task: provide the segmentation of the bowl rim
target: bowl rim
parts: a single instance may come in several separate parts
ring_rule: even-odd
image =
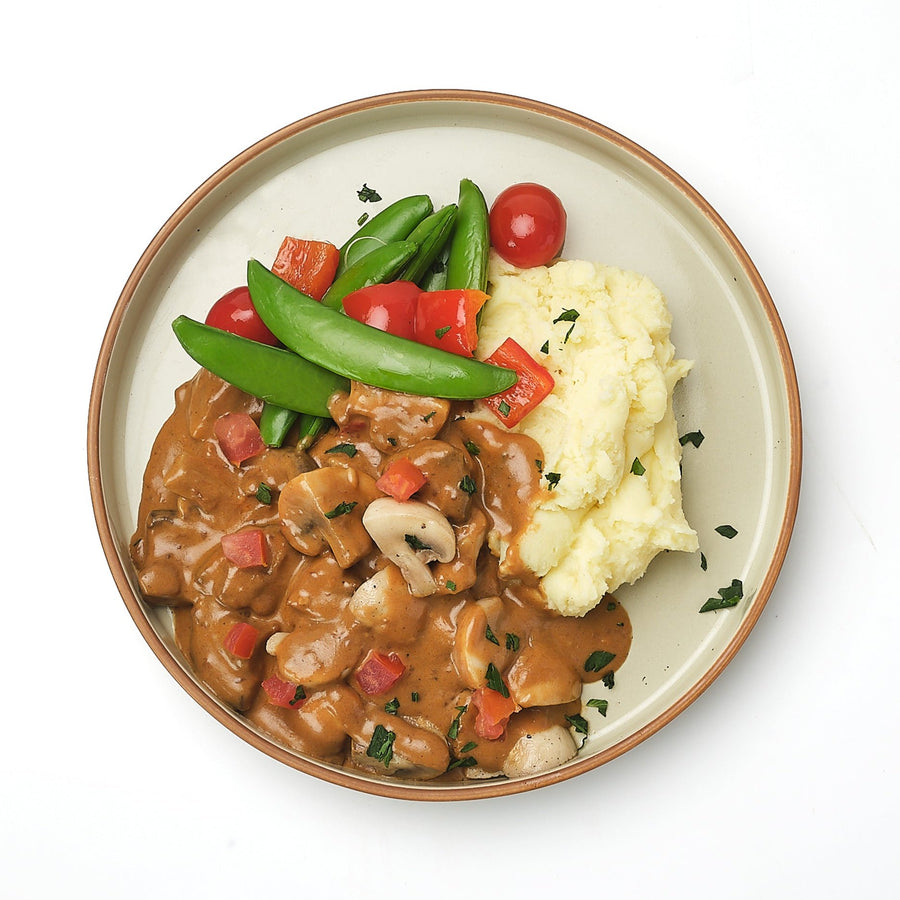
[[[295,121],[262,138],[224,164],[189,195],[162,226],[145,249],[123,287],[103,336],[91,388],[87,428],[87,463],[92,506],[101,544],[115,583],[134,622],[151,649],[172,676],[204,710],[252,746],[287,766],[339,786],[387,798],[442,801],[492,798],[529,791],[571,779],[619,757],[663,728],[703,694],[732,660],[758,620],[772,592],[784,562],[795,523],[799,501],[802,454],[802,433],[799,388],[789,343],[771,295],[745,248],[711,205],[685,179],[643,147],[606,126],[561,107],[512,94],[464,89],[417,89],[374,95],[335,105]],[[439,785],[374,779],[300,756],[261,735],[204,691],[172,654],[153,629],[143,602],[134,592],[119,555],[104,498],[100,461],[100,428],[102,401],[114,345],[128,306],[149,265],[180,223],[217,187],[252,159],[302,132],[349,115],[405,104],[427,102],[451,102],[496,105],[557,120],[600,137],[654,170],[680,192],[714,228],[739,263],[765,313],[780,360],[787,400],[790,446],[786,502],[773,554],[758,590],[737,631],[700,679],[648,724],[599,753],[575,760],[556,770],[521,779]]]

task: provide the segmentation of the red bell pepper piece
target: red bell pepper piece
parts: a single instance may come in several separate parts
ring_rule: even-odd
[[[302,686],[284,680],[274,675],[262,681],[261,686],[267,697],[268,702],[273,705],[290,709],[298,709],[304,702],[307,697]]]
[[[227,559],[240,569],[258,566],[266,566],[268,562],[268,550],[265,535],[261,529],[254,528],[223,535],[220,540],[223,553]]]
[[[407,668],[396,653],[384,654],[377,651],[371,650],[355,673],[356,680],[363,692],[370,695],[374,695],[386,692],[401,678]]]
[[[347,295],[342,302],[345,313],[352,318],[391,334],[413,340],[415,336],[415,327],[417,300],[421,290],[415,283],[407,281],[396,281],[383,284],[378,284],[356,290]]]
[[[249,659],[253,654],[259,635],[258,629],[246,622],[241,622],[234,624],[226,636],[223,645],[225,650],[236,657],[243,659]]]
[[[420,293],[417,303],[415,331],[415,341],[463,356],[473,356],[478,339],[476,317],[480,309],[489,298],[487,294],[477,290],[455,289]]]
[[[214,432],[223,453],[232,464],[238,465],[245,460],[262,452],[265,448],[257,423],[247,413],[227,413],[217,419],[214,425]]]
[[[427,479],[421,469],[405,457],[399,457],[391,462],[376,482],[376,487],[381,491],[398,500],[407,500],[426,483]]]
[[[516,384],[501,393],[490,396],[483,401],[505,425],[512,427],[518,423],[544,399],[552,392],[555,382],[550,372],[533,358],[513,338],[508,338],[484,361],[489,363],[515,370],[519,376]]]
[[[333,282],[339,262],[339,249],[334,245],[327,242],[299,239],[288,236],[283,240],[272,268],[272,272],[301,292],[320,301]]]
[[[503,736],[510,717],[519,707],[509,695],[505,697],[498,691],[488,687],[479,687],[472,695],[470,703],[474,705],[477,713],[473,729],[480,738],[490,740],[497,740]]]

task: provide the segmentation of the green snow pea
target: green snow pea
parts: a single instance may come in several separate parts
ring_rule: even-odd
[[[262,344],[204,324],[180,315],[171,325],[185,351],[200,365],[237,388],[277,406],[319,416],[329,416],[328,400],[336,392],[349,390],[348,380],[287,350]]]
[[[455,204],[445,206],[422,221],[406,239],[419,245],[415,255],[401,272],[396,276],[396,280],[410,281],[421,286],[421,281],[428,273],[447,243],[453,228],[457,213],[457,208]]]
[[[411,241],[401,240],[378,247],[348,268],[336,278],[320,302],[326,307],[341,311],[343,298],[355,290],[393,280],[400,271],[415,255],[419,246]]]
[[[449,399],[477,399],[498,393],[516,384],[517,376],[514,371],[450,353],[382,332],[327,307],[304,295],[272,273],[256,260],[249,260],[247,271],[247,282],[255,308],[266,325],[284,344],[309,361],[351,379],[384,389]]]
[[[390,243],[406,239],[416,226],[434,211],[432,201],[427,195],[413,195],[396,201],[371,218],[352,235],[340,249],[340,259],[335,278],[340,277],[348,268],[378,247]]]
[[[459,186],[458,211],[448,257],[446,283],[446,289],[474,289],[485,292],[487,284],[487,270],[490,248],[489,215],[485,199],[479,187],[469,179],[462,179]]]

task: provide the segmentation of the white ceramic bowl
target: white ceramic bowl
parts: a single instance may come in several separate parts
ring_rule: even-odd
[[[465,91],[417,91],[368,98],[321,112],[283,128],[241,153],[200,186],[170,217],[140,258],[115,305],[98,360],[89,413],[89,474],[97,526],[115,581],[137,626],[163,664],[200,706],[255,747],[296,769],[345,786],[380,795],[430,800],[467,799],[528,790],[577,775],[620,755],[667,724],[713,682],[741,646],[766,605],[786,553],[798,503],[801,457],[799,394],[787,339],[764,283],[742,246],[711,206],[677,174],[641,147],[601,125],[559,108],[511,96]],[[534,181],[550,185],[567,206],[569,225],[565,254],[644,272],[664,291],[674,318],[672,337],[679,356],[697,361],[675,398],[679,433],[701,430],[706,438],[698,449],[687,445],[683,460],[685,509],[709,565],[701,569],[699,554],[665,554],[636,585],[616,591],[633,621],[634,644],[616,679],[605,719],[591,714],[591,732],[576,760],[538,777],[449,785],[406,783],[342,770],[292,752],[260,733],[210,695],[175,648],[168,613],[148,607],[139,596],[128,555],[146,462],[154,436],[172,408],[174,389],[197,369],[175,341],[169,324],[181,312],[202,319],[211,301],[244,279],[247,258],[272,259],[285,233],[315,236],[341,244],[362,210],[355,191],[365,182],[390,200],[412,193],[429,193],[438,205],[455,200],[460,177],[475,179],[489,200],[512,182]],[[698,607],[735,577],[743,581],[744,599],[733,609],[701,614]],[[722,523],[734,525],[739,534],[729,541],[714,531]]]

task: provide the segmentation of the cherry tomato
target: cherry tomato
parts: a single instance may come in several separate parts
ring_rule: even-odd
[[[280,342],[265,325],[254,308],[248,287],[242,286],[231,290],[214,303],[205,320],[205,324],[258,342],[275,346]]]
[[[391,334],[409,339],[415,339],[416,302],[421,290],[416,284],[406,281],[398,281],[373,285],[354,291],[343,298],[344,311],[352,318]]]
[[[529,268],[547,264],[560,254],[565,239],[567,218],[565,210],[559,198],[547,188],[535,183],[520,183],[508,187],[498,195],[490,210],[490,232],[492,247],[509,263],[520,268]]]

